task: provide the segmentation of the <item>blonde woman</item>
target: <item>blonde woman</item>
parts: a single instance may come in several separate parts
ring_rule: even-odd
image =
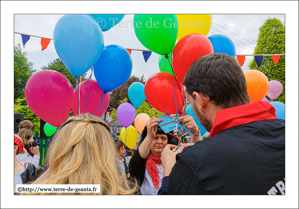
[[[115,145],[115,143],[111,137],[109,126],[102,120],[98,117],[85,112],[68,120],[60,126],[49,148],[48,156],[49,162],[49,167],[45,173],[40,176],[33,184],[99,184],[101,188],[98,194],[115,195],[126,195],[133,194],[137,189],[137,184],[128,181],[123,175],[117,159],[117,151]],[[64,195],[68,193],[60,193]],[[89,193],[93,195],[97,193]],[[85,195],[88,193],[81,193]]]

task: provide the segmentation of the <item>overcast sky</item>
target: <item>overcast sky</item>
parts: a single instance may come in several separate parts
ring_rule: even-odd
[[[212,14],[212,25],[208,36],[215,34],[221,34],[227,36],[234,42],[236,49],[236,54],[253,54],[257,39],[258,39],[259,29],[268,18],[279,18],[283,24],[285,20],[284,14],[262,14],[224,15]],[[44,37],[52,39],[55,26],[57,22],[63,15],[28,15],[14,14],[14,31],[19,33]],[[132,49],[143,49],[147,50],[139,41],[136,36],[132,24],[134,15],[130,14],[126,14],[122,21],[122,25],[117,25],[107,31],[103,32],[104,36],[104,46],[114,44]],[[40,38],[33,37],[32,36],[23,49],[21,34],[14,34],[15,45],[21,44],[23,52],[27,52],[27,56],[30,62],[34,63],[34,69],[40,70],[42,66],[46,66],[50,62],[58,57],[52,40],[47,48],[43,51],[41,51]],[[135,51],[133,50],[131,54],[133,65],[132,75],[139,77],[143,76],[146,79],[155,72],[159,72],[158,60],[160,55],[153,53],[146,63],[144,59],[141,51]],[[248,70],[248,64],[253,58],[253,56],[246,56],[246,61],[242,67],[243,71]]]

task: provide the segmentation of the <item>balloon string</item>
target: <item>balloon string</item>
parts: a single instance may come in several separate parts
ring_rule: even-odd
[[[81,80],[81,76],[79,76],[80,80],[78,91],[79,93],[79,107],[80,105],[80,90]],[[79,109],[79,116],[80,114],[80,107]]]
[[[78,101],[78,116],[79,114],[79,76],[77,76],[76,79],[78,90],[78,95],[77,93]]]
[[[126,150],[125,154],[125,158],[124,162],[125,168],[125,174],[127,170],[126,168],[126,164],[127,154],[126,143],[128,132],[127,133],[127,128],[125,128],[125,152]]]
[[[167,59],[166,61],[166,58],[162,66],[161,65],[161,70],[163,68],[166,63]]]
[[[181,88],[179,83],[176,77],[175,78],[175,73],[174,72],[173,67],[168,56],[169,55],[164,56],[166,57],[171,67],[172,72],[173,76],[174,76],[180,91],[181,99],[182,97],[182,101],[184,104],[184,101]]]
[[[181,138],[183,135],[185,131],[183,125],[182,127],[178,119],[178,115],[177,104],[175,90],[175,84],[174,80],[176,79],[175,76],[173,75],[175,75],[171,64],[168,56],[165,56],[169,62],[170,65],[172,70],[173,76],[172,74],[174,92],[175,100],[176,114],[176,118],[177,122],[176,129],[178,129],[179,133],[179,134],[176,133],[178,139],[179,139],[178,143],[178,147],[180,146]],[[184,100],[182,94],[180,86],[177,80],[176,80],[179,88],[182,99],[183,104],[184,104]]]
[[[88,101],[89,89],[91,81],[92,71],[91,69],[91,73],[90,76],[87,81],[88,85],[88,89],[87,96],[85,104],[84,112],[85,114],[87,102]],[[93,69],[93,66],[92,67]]]
[[[102,92],[101,96],[102,98],[100,103],[95,113],[95,116],[100,106],[103,101],[104,96],[104,92]],[[103,111],[103,108],[102,109]]]

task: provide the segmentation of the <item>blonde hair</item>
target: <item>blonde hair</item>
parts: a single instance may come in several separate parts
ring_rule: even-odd
[[[101,188],[99,193],[89,193],[91,194],[124,195],[133,194],[137,189],[137,184],[129,181],[123,175],[117,159],[117,154],[114,142],[111,136],[110,129],[108,125],[103,120],[98,117],[88,113],[84,113],[69,119],[60,126],[49,148],[48,157],[49,161],[48,176],[44,179],[39,181],[37,178],[38,184],[99,184]],[[87,193],[78,193],[86,195]],[[64,195],[67,193],[62,193],[60,194]]]

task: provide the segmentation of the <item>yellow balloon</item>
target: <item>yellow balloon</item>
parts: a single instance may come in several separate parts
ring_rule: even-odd
[[[138,134],[136,130],[133,126],[130,125],[127,129],[127,139],[126,136],[126,129],[127,128],[123,127],[120,133],[120,136],[121,140],[129,149],[133,149],[136,143],[138,138]]]
[[[198,33],[206,36],[209,32],[212,24],[212,15],[206,14],[200,14],[202,15],[196,14],[195,15],[187,14],[181,15],[183,14],[179,15],[177,15],[178,19],[178,31],[177,40],[179,40],[185,36],[189,34],[196,33]]]

